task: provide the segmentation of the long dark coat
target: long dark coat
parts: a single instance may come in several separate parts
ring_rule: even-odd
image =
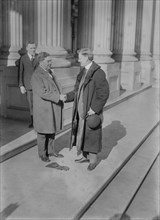
[[[34,129],[39,133],[49,134],[58,132],[62,128],[63,124],[62,113],[63,108],[63,104],[59,99],[60,97],[61,87],[56,79],[56,75],[53,75],[54,78],[52,79],[47,71],[44,70],[39,66],[32,75],[31,82],[33,93],[33,115]]]
[[[103,116],[103,108],[106,103],[109,96],[109,86],[104,71],[99,68],[101,67],[94,62],[93,63],[87,73],[87,75],[84,82],[83,93],[83,100],[84,106],[83,104],[84,118],[83,118],[85,121],[84,125],[84,129],[82,137],[82,144],[81,149],[77,149],[82,150],[88,152],[97,153],[101,151],[102,145],[102,128],[101,124],[97,129],[90,129],[87,125],[86,120],[87,112],[88,112],[90,108],[97,114],[99,115],[102,120]],[[74,91],[67,93],[67,98],[66,102],[73,101],[74,99],[73,109],[72,120],[71,139],[71,143],[70,148],[71,148],[75,145],[77,136],[78,120],[79,122],[77,115],[78,115],[77,111],[78,111],[77,107],[78,107],[77,95],[81,79],[84,73],[84,69],[82,69],[78,75],[77,77]]]

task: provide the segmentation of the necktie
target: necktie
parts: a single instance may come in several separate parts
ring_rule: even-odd
[[[31,55],[31,61],[33,61],[34,57],[35,56]]]
[[[31,60],[33,68],[34,66],[34,56],[32,54]]]

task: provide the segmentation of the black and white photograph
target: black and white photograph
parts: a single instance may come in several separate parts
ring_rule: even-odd
[[[0,0],[0,220],[160,220],[160,0]]]

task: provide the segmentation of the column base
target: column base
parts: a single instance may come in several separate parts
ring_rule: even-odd
[[[15,61],[19,59],[20,57],[19,50],[20,52],[21,47],[5,47],[3,48],[2,49],[2,54],[0,56],[0,65],[9,66],[15,66]]]
[[[66,58],[68,53],[67,52],[64,48],[60,47],[45,46],[38,46],[36,51],[38,52],[36,53],[45,52],[46,52],[53,56],[53,57],[57,57]]]
[[[121,87],[126,90],[135,90],[140,88],[141,86],[140,69],[140,62],[136,61],[138,62],[121,62]]]
[[[97,63],[101,64],[105,64],[114,63],[115,62],[114,59],[113,60],[110,56],[104,55],[96,55],[95,53],[94,57],[94,61]]]
[[[153,76],[154,80],[159,80],[160,78],[159,74],[160,66],[160,59],[155,59],[153,56],[153,62],[152,60],[153,66]]]
[[[122,54],[115,54],[111,57],[117,62],[134,62],[139,60],[135,57],[134,53],[133,55],[129,55],[125,54],[126,55]]]
[[[51,54],[52,58],[52,67],[55,68],[65,68],[66,66],[66,68],[71,66],[71,62],[68,60],[60,58],[56,58],[52,55]]]
[[[153,82],[153,70],[154,68],[153,63],[152,61],[148,61],[140,60],[141,72],[141,82],[147,85],[150,84],[154,83]]]
[[[112,63],[110,64],[100,64],[100,65],[102,69],[106,74],[106,78],[107,78],[109,84],[110,92],[109,100],[112,100],[118,97],[119,97],[120,93],[120,63]]]
[[[148,55],[144,54],[139,54],[141,55],[137,55],[137,57],[139,60],[146,61],[151,61],[152,59],[151,55],[146,54]]]
[[[107,51],[99,50],[101,51],[97,50],[95,50],[93,51],[94,57],[94,61],[100,64],[105,64],[114,63],[115,62],[114,59],[111,58],[112,53],[110,51],[106,50]]]
[[[45,52],[46,52],[50,54],[53,60],[53,68],[56,67],[54,68],[63,67],[67,67],[71,66],[71,61],[73,57],[69,54],[67,52],[64,48],[60,47],[56,47],[42,46],[38,46],[36,51],[38,52],[36,53]]]

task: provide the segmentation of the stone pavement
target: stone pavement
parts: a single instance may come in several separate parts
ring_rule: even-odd
[[[43,220],[52,219],[78,219],[87,208],[94,200],[99,193],[109,182],[133,154],[140,145],[156,126],[159,120],[159,92],[158,88],[151,88],[109,109],[104,112],[103,135],[103,147],[102,151],[99,155],[99,163],[95,170],[91,172],[87,170],[87,164],[77,164],[73,161],[76,157],[76,153],[75,149],[69,151],[69,130],[63,133],[58,135],[56,140],[57,148],[64,156],[62,159],[52,158],[50,163],[55,161],[61,165],[70,167],[69,171],[62,171],[46,167],[46,164],[39,160],[37,150],[37,146],[31,148],[24,152],[1,163],[1,209],[4,219],[19,219],[24,220],[39,219]]]
[[[0,148],[1,146],[0,153],[0,162],[4,161],[26,150],[35,145],[36,145],[36,134],[33,130],[28,128],[28,122],[15,120],[11,119],[0,118]],[[116,105],[148,89],[152,87],[149,85],[147,86],[142,86],[142,88],[136,91],[129,91],[125,92],[123,91],[120,96],[116,99],[109,101],[111,100],[108,101],[104,109],[106,110],[107,109],[111,108]],[[64,128],[62,132],[59,132],[63,134],[66,130],[70,128],[71,124],[71,109],[72,103],[66,103],[65,105],[64,124]],[[56,136],[59,137],[59,135]]]
[[[28,126],[29,122],[25,121],[10,119],[5,118],[1,117],[0,118],[0,147],[1,147],[18,138],[23,135],[32,130],[33,129],[28,128]]]

